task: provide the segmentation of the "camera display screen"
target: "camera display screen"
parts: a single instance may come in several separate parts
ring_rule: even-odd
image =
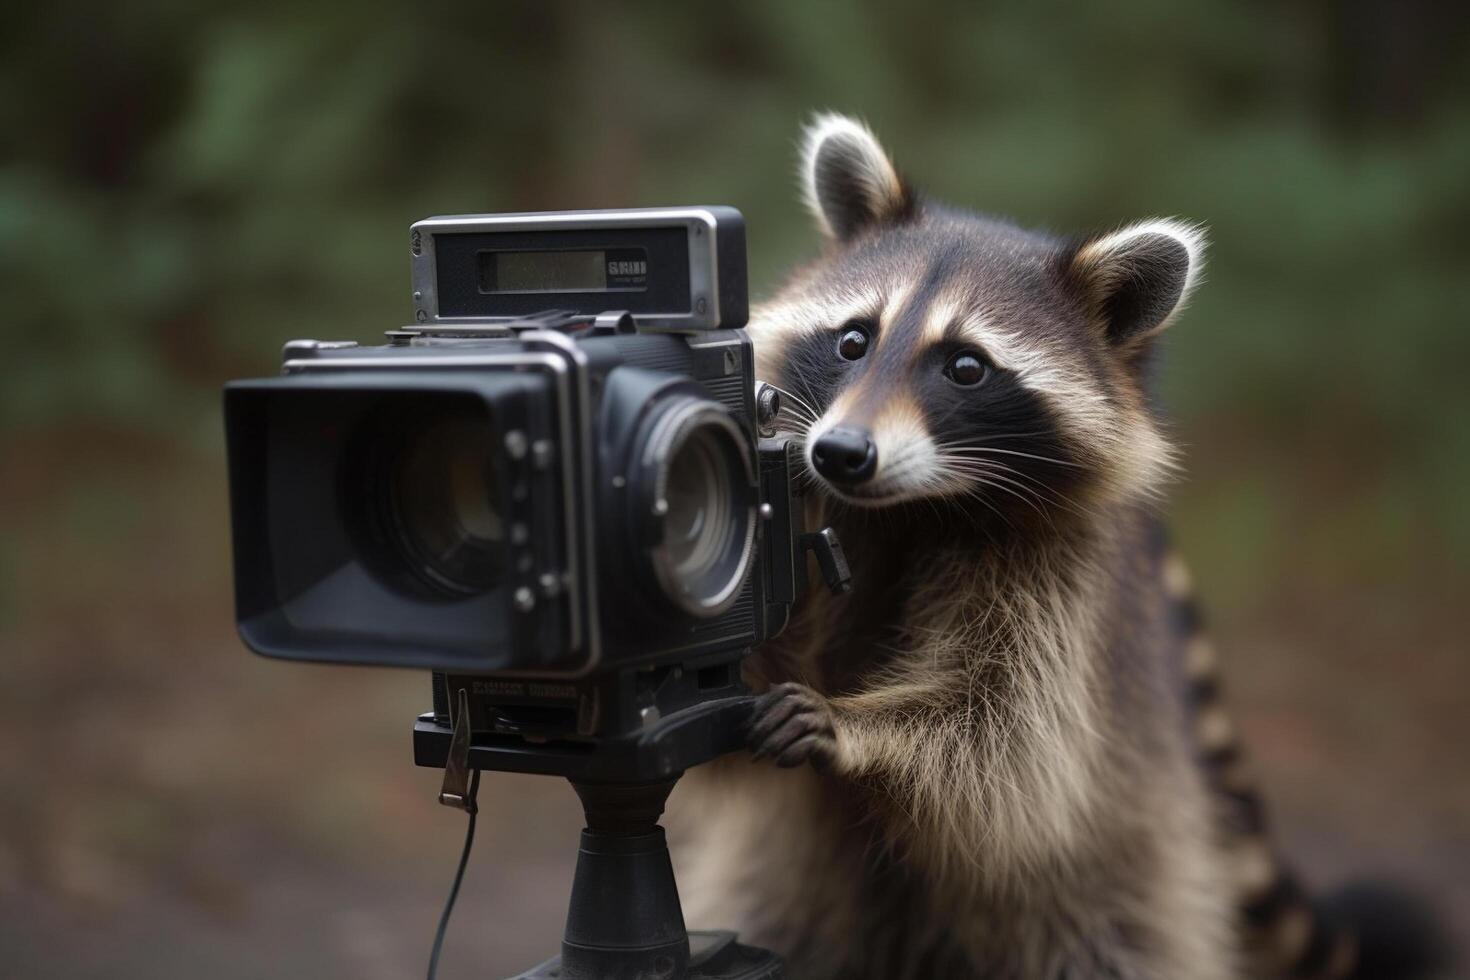
[[[646,253],[642,248],[620,248],[608,250],[483,251],[479,253],[480,291],[486,293],[585,292],[640,290],[646,288],[648,265]]]
[[[494,226],[432,230],[419,258],[417,286],[429,286],[431,315],[439,319],[525,316],[553,308],[593,315],[617,308],[638,316],[694,316],[702,299],[706,309],[720,280],[709,281],[710,269],[690,265],[695,254],[707,263],[716,245],[697,225],[652,223],[615,227],[498,228]],[[743,295],[743,242],[731,241],[720,254],[732,265],[727,277],[733,294]],[[730,323],[745,323],[744,306],[728,307]]]

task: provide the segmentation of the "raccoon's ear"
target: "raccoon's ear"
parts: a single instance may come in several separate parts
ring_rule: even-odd
[[[824,235],[843,242],[866,228],[911,217],[915,209],[915,196],[898,173],[874,135],[863,123],[839,114],[820,114],[805,128],[801,157],[801,179],[804,200]]]
[[[1069,272],[1086,295],[1093,313],[1104,326],[1112,343],[1127,346],[1163,331],[1182,308],[1200,277],[1206,244],[1203,228],[1172,219],[1152,219],[1085,241],[1069,259]]]

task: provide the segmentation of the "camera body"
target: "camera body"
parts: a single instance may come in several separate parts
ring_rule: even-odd
[[[678,712],[742,693],[738,661],[752,646],[780,631],[804,582],[806,536],[794,479],[800,458],[783,439],[762,438],[780,405],[772,391],[757,393],[746,315],[743,221],[734,209],[710,207],[433,218],[411,228],[415,324],[389,333],[386,345],[296,340],[286,345],[281,377],[232,382],[225,392],[239,632],[257,653],[290,659],[424,668],[434,672],[434,726],[456,722],[461,691],[475,738],[536,744],[629,737]]]

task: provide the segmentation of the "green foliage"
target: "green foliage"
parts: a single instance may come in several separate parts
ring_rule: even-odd
[[[830,107],[866,115],[913,176],[942,198],[1056,229],[1086,230],[1156,213],[1188,215],[1212,226],[1211,278],[1172,344],[1165,392],[1186,433],[1242,429],[1255,444],[1343,449],[1360,465],[1343,476],[1426,527],[1458,524],[1457,554],[1470,554],[1456,509],[1466,473],[1463,274],[1470,256],[1470,108],[1465,103],[1464,14],[1433,6],[1192,3],[923,5],[756,2],[728,5],[423,2],[313,6],[143,0],[129,5],[18,4],[0,48],[0,266],[9,357],[0,389],[0,432],[78,425],[136,429],[213,446],[215,390],[229,375],[270,369],[280,343],[295,335],[372,337],[408,314],[404,231],[415,217],[447,212],[727,200],[747,212],[757,294],[816,246],[789,179],[798,122],[811,110]],[[1292,466],[1291,451],[1258,464]]]

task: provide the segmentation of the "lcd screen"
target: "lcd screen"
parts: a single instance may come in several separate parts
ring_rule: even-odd
[[[576,292],[603,291],[608,288],[606,251],[541,250],[537,251],[493,251],[480,253],[481,292]]]

